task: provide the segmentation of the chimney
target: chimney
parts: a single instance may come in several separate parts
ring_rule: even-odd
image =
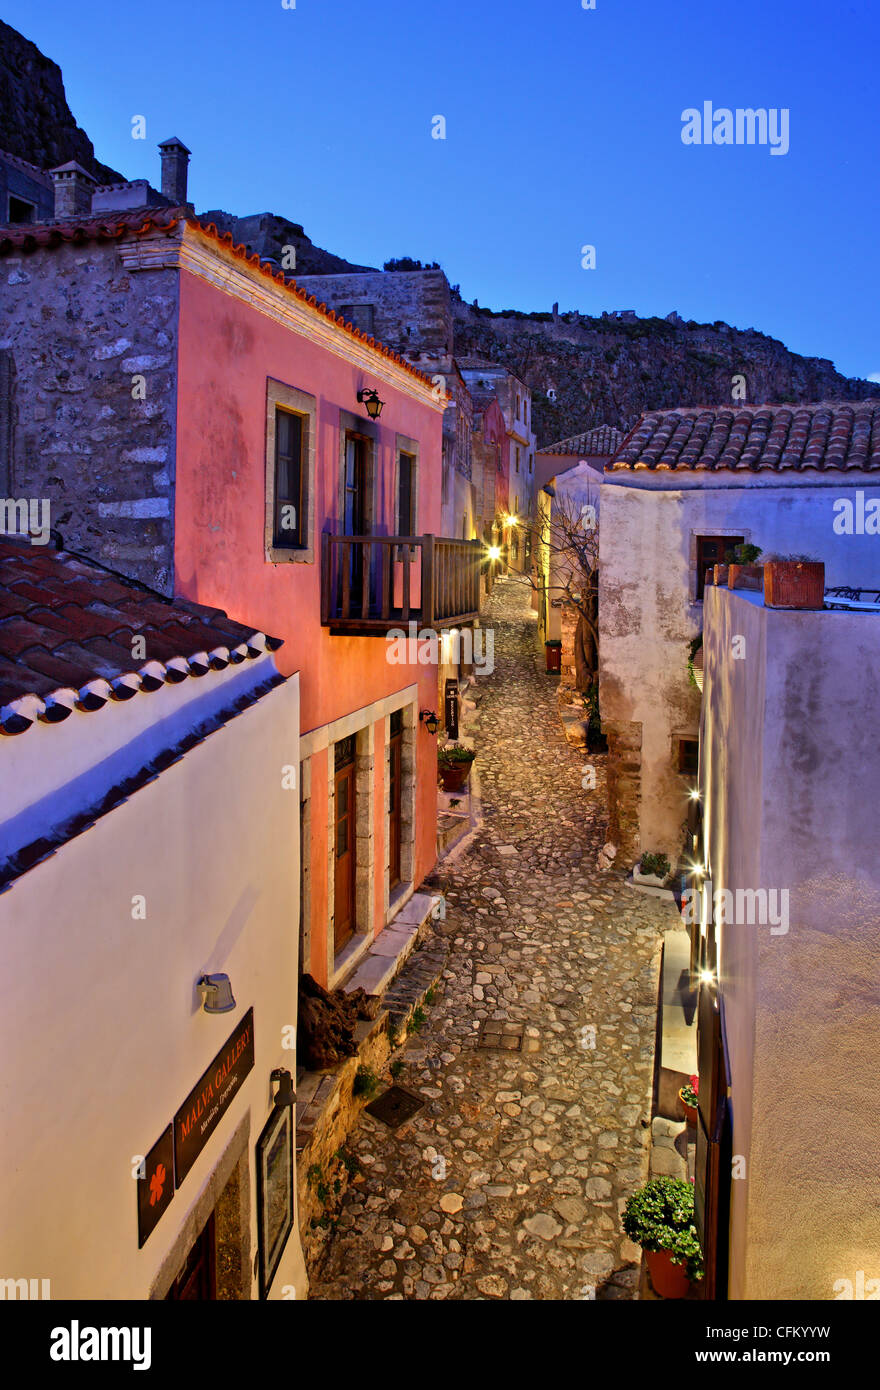
[[[174,206],[181,206],[187,203],[187,168],[191,151],[178,139],[174,137],[160,143],[159,148],[161,156],[161,194],[170,200]]]
[[[90,215],[92,208],[92,196],[98,182],[80,165],[73,160],[49,171],[54,183],[54,215],[56,220],[66,220]]]

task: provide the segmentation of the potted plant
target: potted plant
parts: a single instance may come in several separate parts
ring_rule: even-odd
[[[796,609],[822,609],[824,605],[825,573],[824,563],[801,556],[769,558],[764,567],[764,599],[766,607]]]
[[[763,584],[763,566],[755,563],[761,553],[761,548],[746,542],[726,551],[726,558],[728,562],[728,588],[733,589],[747,589],[760,591]]]
[[[698,1109],[699,1079],[697,1074],[693,1074],[685,1085],[679,1089],[678,1094],[684,1110],[686,1122],[690,1126],[696,1126]]]
[[[651,1283],[656,1293],[665,1298],[685,1298],[691,1284],[701,1279],[703,1274],[702,1254],[694,1221],[694,1187],[685,1180],[659,1176],[651,1180],[627,1200],[621,1222],[626,1234],[644,1249]]]
[[[475,751],[458,744],[451,744],[438,749],[438,771],[441,785],[444,791],[454,793],[463,790],[469,776],[472,764],[476,756]]]
[[[714,564],[714,586],[723,586],[727,584],[729,566],[726,564]]]
[[[666,854],[643,853],[639,862],[633,869],[633,878],[635,882],[641,883],[649,886],[662,887],[670,872],[671,866]]]

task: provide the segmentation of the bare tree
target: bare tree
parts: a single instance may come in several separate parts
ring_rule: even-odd
[[[598,511],[596,489],[592,486],[576,495],[561,491],[551,496],[548,510],[522,523],[523,529],[531,528],[533,536],[533,560],[542,550],[549,558],[546,587],[543,565],[524,574],[534,589],[577,615],[574,643],[575,685],[578,692],[587,693],[596,685],[598,677]]]

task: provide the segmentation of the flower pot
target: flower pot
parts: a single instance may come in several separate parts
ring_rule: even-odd
[[[686,1102],[682,1093],[682,1089],[679,1089],[678,1094],[680,1101],[684,1111],[685,1120],[689,1126],[696,1126],[698,1112],[696,1107],[692,1106]]]
[[[757,591],[761,591],[764,583],[763,576],[764,566],[757,564],[731,564],[728,568],[728,589],[743,589]]]
[[[824,562],[770,561],[764,566],[764,599],[766,607],[796,609],[822,609],[824,605],[825,571]]]
[[[648,886],[662,888],[666,879],[651,873],[642,873],[638,864],[633,867],[632,876],[634,882]]]
[[[690,1283],[686,1270],[686,1263],[674,1264],[668,1251],[646,1251],[646,1261],[652,1287],[657,1294],[666,1299],[685,1299],[690,1289]]]
[[[473,760],[461,762],[444,766],[438,766],[438,771],[443,791],[453,793],[463,790],[469,778]]]
[[[714,580],[715,586],[722,586],[727,583],[729,566],[726,564],[715,564],[714,569]]]

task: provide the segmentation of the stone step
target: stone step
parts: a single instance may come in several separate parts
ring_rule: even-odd
[[[362,987],[368,995],[383,995],[406,961],[416,944],[426,924],[442,899],[442,894],[415,893],[394,917],[392,921],[374,940],[368,952],[341,987],[348,993]]]

